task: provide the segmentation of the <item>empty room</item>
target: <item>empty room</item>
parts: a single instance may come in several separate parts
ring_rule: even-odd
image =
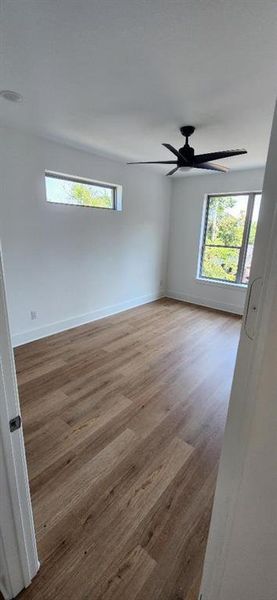
[[[1,60],[0,96],[1,168],[0,235],[0,487],[0,598],[28,600],[270,600],[277,598],[277,581],[272,557],[277,551],[276,453],[274,435],[277,417],[274,399],[277,330],[275,241],[277,237],[276,196],[277,119],[274,113],[276,96],[277,12],[276,2],[212,0],[203,1],[125,0],[0,0]]]

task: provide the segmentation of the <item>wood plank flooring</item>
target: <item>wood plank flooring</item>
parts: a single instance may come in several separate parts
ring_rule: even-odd
[[[197,600],[230,389],[241,321],[237,317],[167,299],[161,300],[18,348],[15,352],[32,499],[41,569],[31,586],[18,596],[23,600]]]

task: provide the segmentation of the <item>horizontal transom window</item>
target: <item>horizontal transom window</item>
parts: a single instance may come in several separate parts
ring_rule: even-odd
[[[255,238],[261,199],[261,193],[254,192],[239,194],[209,195],[207,201],[203,238],[201,246],[199,277],[207,280],[233,283],[243,285],[248,284]]]
[[[85,179],[63,175],[47,171],[45,172],[46,194],[46,198],[48,202],[69,205],[117,210],[117,186]]]

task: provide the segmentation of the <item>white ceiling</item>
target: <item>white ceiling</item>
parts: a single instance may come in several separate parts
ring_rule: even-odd
[[[168,142],[179,147],[184,143],[177,129],[184,124],[193,124],[197,128],[192,140],[198,153],[223,149],[245,147],[249,155],[221,161],[232,168],[264,166],[277,87],[277,0],[19,0],[1,0],[2,53],[0,87],[19,91],[25,99],[20,105],[0,100],[0,123],[12,125],[115,157],[132,160],[169,160],[174,158],[160,143]]]

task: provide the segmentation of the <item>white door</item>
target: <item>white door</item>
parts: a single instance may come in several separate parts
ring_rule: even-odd
[[[0,249],[0,493],[1,497],[0,508],[0,589],[5,599],[14,598],[24,587],[28,586],[39,568],[36,545],[25,455],[24,443],[20,415],[20,411],[14,362],[9,328],[1,247]]]
[[[225,433],[207,549],[200,595],[201,600],[276,600],[277,596],[277,363],[277,128],[277,112],[276,108],[271,137],[265,175],[259,223],[257,233],[249,286]]]

